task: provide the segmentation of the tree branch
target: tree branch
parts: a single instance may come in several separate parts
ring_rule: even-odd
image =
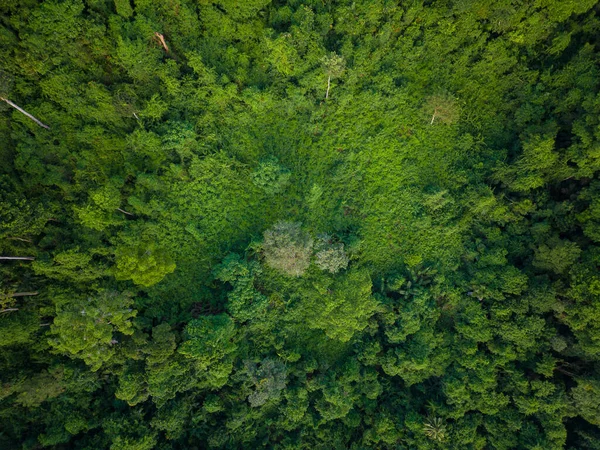
[[[5,259],[12,260],[16,259],[20,260],[33,261],[35,258],[32,256],[0,256],[0,259]]]
[[[35,257],[14,257],[4,256],[0,256],[0,260],[35,260]]]
[[[134,214],[126,211],[120,208],[117,208],[118,211],[123,213],[124,214],[131,216],[134,216]]]
[[[430,125],[433,125],[437,112],[437,108],[436,111],[435,109],[431,120]]]
[[[167,53],[169,53],[169,49],[166,43],[163,35],[157,32],[155,32],[155,36],[159,41],[159,42],[163,47]]]
[[[38,290],[34,292],[24,292],[8,294],[0,294],[0,298],[4,297],[5,298],[23,297],[26,296],[34,296],[39,294]]]
[[[6,98],[0,97],[0,100],[4,101],[11,106],[32,120],[37,124],[42,127],[46,129],[49,129],[50,127],[46,125],[32,115],[27,112],[23,109]]]
[[[32,240],[16,237],[7,237],[7,239],[12,240],[16,240],[24,242],[33,243],[33,241]]]

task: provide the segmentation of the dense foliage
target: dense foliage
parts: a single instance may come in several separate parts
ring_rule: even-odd
[[[356,449],[600,449],[600,3],[594,0],[4,0],[0,2],[0,400],[0,448],[5,449]]]

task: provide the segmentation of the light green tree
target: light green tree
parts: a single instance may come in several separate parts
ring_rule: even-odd
[[[159,282],[168,274],[173,272],[177,265],[172,261],[167,252],[150,243],[144,244],[142,243],[135,247],[126,246],[117,248],[116,255],[116,263],[113,269],[115,277],[119,280],[126,280],[130,279],[136,284],[147,287],[151,286]]]
[[[291,175],[289,171],[279,164],[276,158],[270,158],[261,162],[252,174],[252,182],[266,193],[270,195],[281,193],[289,183]]]
[[[342,276],[334,278],[324,276],[313,282],[311,286],[301,290],[302,299],[297,306],[305,320],[306,327],[323,330],[328,337],[343,342],[347,342],[357,333],[363,330],[368,326],[369,320],[378,309],[380,303],[371,295],[372,283],[368,272],[364,270],[354,270],[346,273]]]
[[[104,290],[95,295],[70,297],[66,293],[57,298],[56,315],[51,327],[49,343],[56,351],[82,359],[89,365],[92,371],[96,371],[104,364],[111,360],[115,353],[115,346],[120,343],[118,333],[126,335],[133,334],[133,326],[131,320],[138,313],[131,308],[133,301],[130,294]]]
[[[235,323],[229,316],[222,314],[213,316],[206,316],[190,321],[185,329],[185,340],[178,349],[179,353],[192,360],[195,364],[200,383],[205,386],[214,389],[221,387],[226,383],[233,369],[233,361],[238,347],[235,341],[236,331]]]

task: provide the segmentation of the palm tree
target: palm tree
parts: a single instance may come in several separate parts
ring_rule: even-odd
[[[429,438],[435,441],[441,442],[445,440],[447,431],[446,426],[441,418],[437,417],[433,418],[428,418],[425,422],[423,426],[425,435]]]

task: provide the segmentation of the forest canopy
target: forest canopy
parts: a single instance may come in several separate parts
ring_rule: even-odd
[[[414,449],[499,450],[600,449],[600,3],[594,0],[2,0],[0,12],[0,449],[168,450],[223,449]]]

